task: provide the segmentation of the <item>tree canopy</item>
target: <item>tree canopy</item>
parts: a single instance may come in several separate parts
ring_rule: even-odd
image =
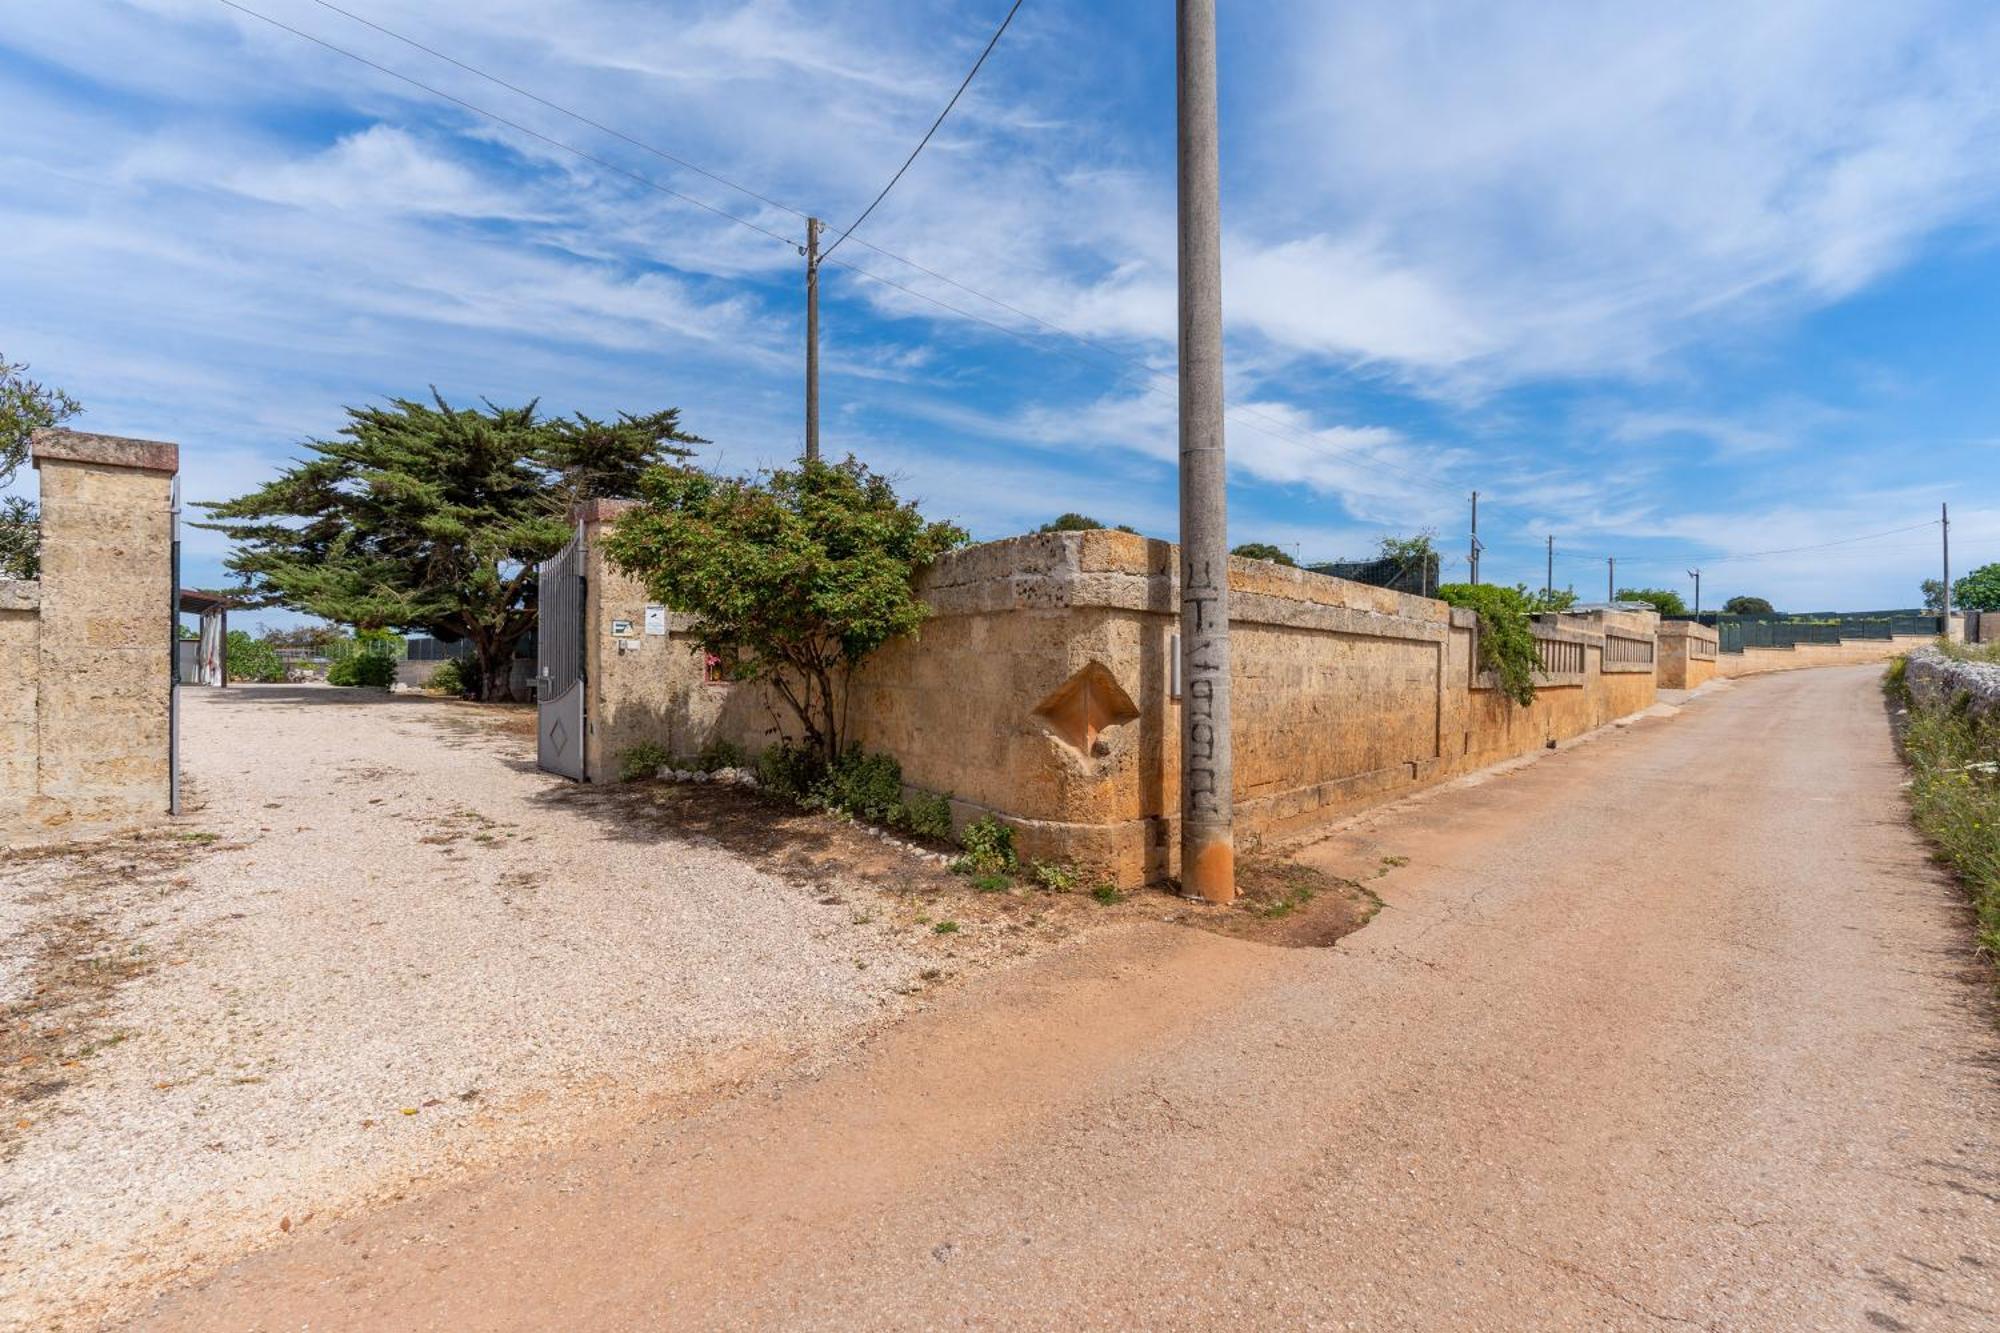
[[[12,363],[0,354],[0,486],[8,482],[28,458],[33,431],[56,426],[82,412],[81,405],[60,388],[50,388],[28,378],[27,363]],[[0,497],[0,578],[35,579],[39,573],[39,506],[24,497]]]
[[[1973,570],[1953,583],[1954,606],[1958,609],[1980,611],[2000,611],[2000,563],[1990,563]]]
[[[1244,558],[1268,561],[1288,567],[1297,567],[1297,561],[1288,553],[1272,543],[1251,542],[1238,545],[1230,551],[1231,555]]]
[[[1688,614],[1688,609],[1684,600],[1677,591],[1657,588],[1624,588],[1617,591],[1615,600],[1639,602],[1650,604],[1663,616],[1684,616]]]
[[[1722,610],[1725,614],[1740,615],[1769,615],[1776,614],[1772,603],[1761,597],[1742,595],[1729,598],[1724,604]]]
[[[204,505],[212,520],[199,526],[222,532],[236,544],[226,565],[244,581],[239,595],[250,605],[283,605],[353,627],[425,631],[444,641],[469,641],[477,670],[476,692],[488,698],[506,670],[519,640],[535,625],[536,564],[559,550],[570,537],[569,507],[583,498],[632,494],[646,469],[689,453],[681,446],[704,442],[682,431],[674,408],[605,422],[586,417],[542,419],[536,405],[455,409],[434,391],[430,403],[395,398],[388,405],[347,408],[348,423],[334,439],[307,442],[308,457],[243,497]]]
[[[1042,525],[1037,531],[1041,534],[1061,532],[1104,530],[1112,527],[1087,515],[1071,511],[1060,515],[1055,519]],[[1115,530],[1128,533],[1136,533],[1136,528],[1121,524]]]
[[[719,477],[693,468],[669,466],[649,469],[639,484],[640,506],[621,517],[605,540],[605,549],[617,566],[642,580],[652,597],[692,617],[694,635],[705,648],[731,663],[738,678],[766,680],[797,718],[807,748],[828,764],[840,757],[845,739],[845,698],[851,671],[886,642],[918,631],[930,610],[912,591],[920,570],[968,539],[964,530],[950,523],[926,521],[913,504],[899,501],[889,481],[850,457],[837,465],[816,461],[751,477]]]
[[[1514,589],[1520,595],[1527,610],[1531,613],[1566,612],[1575,606],[1580,598],[1573,588],[1555,589],[1530,589],[1524,584],[1517,584]]]

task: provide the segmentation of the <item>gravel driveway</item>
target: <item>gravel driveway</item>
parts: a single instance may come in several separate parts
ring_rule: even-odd
[[[531,713],[366,691],[276,686],[184,691],[184,747],[194,810],[173,828],[57,854],[12,856],[0,873],[0,991],[7,1027],[7,1111],[0,1132],[0,1327],[76,1323],[266,1242],[308,1231],[361,1204],[545,1142],[577,1140],[635,1106],[693,1108],[779,1062],[809,1062],[881,1018],[914,1005],[956,971],[1065,933],[1086,902],[944,938],[897,885],[783,873],[671,820],[635,820],[635,793],[577,788],[535,771]]]

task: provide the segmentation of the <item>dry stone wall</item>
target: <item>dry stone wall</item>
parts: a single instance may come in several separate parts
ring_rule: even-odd
[[[1926,707],[1946,707],[1955,705],[1962,697],[1969,712],[1978,717],[2000,721],[2000,663],[1965,661],[1952,658],[1933,645],[1911,651],[1908,657],[1905,680],[1914,701]]]

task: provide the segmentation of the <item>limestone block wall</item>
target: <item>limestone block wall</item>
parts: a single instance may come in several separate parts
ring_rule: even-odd
[[[33,462],[40,475],[42,575],[38,585],[13,585],[0,595],[0,695],[0,731],[9,741],[10,758],[0,765],[0,818],[41,823],[140,819],[165,814],[170,803],[169,740],[172,680],[172,481],[177,469],[176,445],[65,431],[43,431],[33,439]]]
[[[1800,644],[1790,649],[1749,647],[1738,653],[1719,653],[1717,674],[1731,678],[1780,671],[1826,666],[1883,663],[1935,641],[1935,635],[1906,635],[1888,639],[1847,639],[1837,644]]]
[[[0,821],[23,814],[36,796],[39,746],[37,721],[40,584],[30,581],[0,580]]]
[[[951,795],[961,821],[994,811],[1016,826],[1024,855],[1092,864],[1128,885],[1175,872],[1179,732],[1171,669],[1178,602],[1173,545],[1103,530],[1022,537],[965,549],[939,562],[918,589],[935,613],[917,637],[885,647],[853,681],[849,717],[854,741],[897,757],[910,786]],[[1514,706],[1476,668],[1476,618],[1442,603],[1256,561],[1231,561],[1236,806],[1239,840],[1281,835],[1425,783],[1569,738],[1654,703],[1656,617],[1625,613],[1547,618],[1539,627],[1553,671],[1532,708]],[[668,615],[665,635],[613,639],[614,620],[644,626],[645,591],[603,562],[594,537],[615,509],[586,522],[591,774],[614,776],[617,750],[646,739],[687,755],[720,738],[753,752],[794,730],[783,706],[763,686],[712,681],[682,619]]]
[[[1691,621],[1664,621],[1659,628],[1659,664],[1658,683],[1660,688],[1693,689],[1713,679],[1718,670],[1718,632],[1715,628]]]

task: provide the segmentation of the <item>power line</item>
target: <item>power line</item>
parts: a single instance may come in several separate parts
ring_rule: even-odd
[[[1937,526],[1939,520],[1927,520],[1920,523],[1876,533],[1809,545],[1748,553],[1724,555],[1710,559],[1709,563],[1719,563],[1725,561],[1758,559],[1770,556],[1792,554],[1863,542]]]
[[[384,65],[232,0],[217,0],[221,4],[654,191],[660,192],[798,250],[800,242]],[[318,5],[572,119],[779,210],[804,218],[802,211],[368,19],[327,0],[313,0]],[[860,245],[1139,372],[1152,382],[1139,387],[1176,397],[1170,377],[1142,361],[856,236]],[[1249,428],[1258,433],[1288,440],[1324,457],[1346,456],[1357,463],[1401,475],[1442,495],[1457,495],[1456,488],[1361,450],[1329,445],[1265,412],[1239,402],[1228,411],[1263,422],[1270,429]],[[953,109],[1006,30],[1024,0],[1016,0],[949,103],[897,173],[834,245],[846,240],[898,182]],[[1024,333],[854,264],[835,260],[837,266],[1005,335],[1036,345]],[[1937,519],[1907,527],[1798,547],[1703,558],[1710,564],[1805,552],[1868,541],[1937,525]],[[1609,557],[1564,553],[1562,561],[1600,563]],[[1651,562],[1652,557],[1634,556],[1631,563]],[[823,263],[834,247],[821,254]]]
[[[325,0],[313,0],[316,4],[554,111],[778,209],[806,219],[809,214],[650,143],[591,118],[410,37]],[[798,243],[588,153],[526,127],[378,63],[229,0],[219,2],[490,119],[645,185],[696,205],[798,248]],[[928,267],[856,236],[856,243],[1059,336],[1071,340],[1156,381],[1159,391],[1178,397],[1173,378],[1142,361],[979,290]],[[1441,495],[1456,495],[1456,490],[1423,474],[1356,449],[1328,445],[1269,414],[1240,402],[1227,410],[1237,418],[1251,417],[1271,428],[1257,433],[1288,440],[1327,458],[1343,455],[1368,466],[1400,475]],[[916,289],[844,261],[832,261],[863,278],[888,286],[946,311],[1022,341],[1028,341],[1020,331],[972,313]],[[980,58],[982,63],[1020,6],[1018,0]],[[961,95],[971,78],[971,73],[959,90]],[[820,256],[824,263],[831,247]]]
[[[615,128],[604,124],[365,17],[325,0],[312,0],[319,6],[344,17],[583,124],[743,194],[764,204],[805,219],[806,213]]]
[[[232,0],[217,0],[225,6],[318,45],[467,110],[659,192],[668,195],[796,249],[800,243],[760,225],[559,140],[334,44]]]
[[[884,187],[855,221],[828,248],[824,255],[829,255],[864,222],[901,179],[941,126],[993,51],[1024,1],[1015,0],[988,43],[944,108],[916,146]]]

